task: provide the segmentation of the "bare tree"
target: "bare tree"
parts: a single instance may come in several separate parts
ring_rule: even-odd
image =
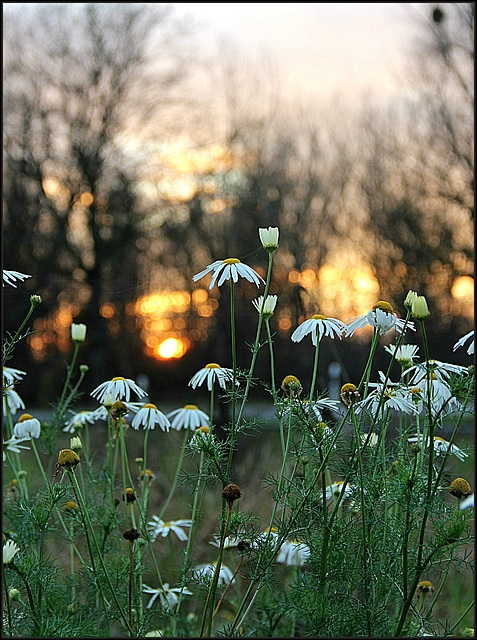
[[[82,310],[80,317],[90,326],[88,342],[93,382],[115,366],[127,368],[129,376],[135,374],[124,349],[107,348],[114,338],[99,311],[105,302],[112,302],[117,311],[116,321],[124,330],[124,309],[127,302],[136,296],[138,269],[138,237],[142,212],[134,185],[138,175],[138,161],[132,156],[146,127],[154,122],[159,130],[161,109],[172,100],[172,92],[187,71],[185,47],[180,47],[181,36],[188,33],[187,27],[175,21],[168,7],[141,3],[103,3],[26,5],[21,11],[7,10],[4,17],[4,264],[33,275],[29,287],[42,295],[46,312],[55,308],[60,294],[77,303]]]

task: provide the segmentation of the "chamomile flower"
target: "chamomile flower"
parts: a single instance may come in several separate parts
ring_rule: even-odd
[[[111,405],[104,405],[97,408],[93,413],[96,420],[108,421],[108,410],[114,420],[112,409],[113,404]],[[129,412],[136,413],[144,406],[142,403],[132,402],[127,402],[123,401],[122,403],[126,408]],[[125,416],[127,415],[126,412],[123,416],[123,421],[125,421]]]
[[[13,433],[14,437],[20,440],[26,439],[37,438],[40,436],[41,429],[41,425],[38,419],[34,418],[29,414],[23,414],[18,420],[17,424],[14,426]]]
[[[147,526],[149,533],[152,537],[152,541],[155,541],[159,533],[162,537],[166,537],[172,530],[176,534],[179,540],[183,541],[187,540],[187,534],[183,531],[182,527],[190,527],[193,521],[184,519],[167,522],[165,522],[157,516],[152,516],[152,520],[147,523]]]
[[[118,400],[122,400],[129,401],[131,391],[135,393],[139,398],[146,396],[148,394],[136,384],[132,379],[121,377],[114,377],[112,380],[102,383],[92,391],[90,395],[96,399],[99,403],[104,404],[105,398],[110,396],[111,404]]]
[[[417,407],[410,397],[407,391],[391,383],[386,385],[377,383],[369,383],[376,387],[364,400],[355,405],[355,411],[358,415],[361,411],[368,410],[375,415],[379,407],[387,409],[391,409],[409,414],[414,414],[418,413]]]
[[[455,445],[450,443],[444,439],[438,436],[434,436],[434,450],[436,455],[444,454],[448,452],[456,456],[462,461],[467,457],[469,457],[467,453],[463,451]],[[422,436],[416,436],[418,435],[407,438],[409,443],[418,443],[422,445],[425,439],[425,445],[429,447],[429,439]]]
[[[161,411],[157,409],[156,405],[149,403],[147,403],[137,412],[131,424],[134,429],[138,430],[141,425],[145,429],[154,429],[157,424],[163,431],[168,432],[170,427],[170,421]]]
[[[463,510],[467,508],[473,508],[474,506],[474,496],[473,492],[472,494],[460,502],[460,509]]]
[[[217,563],[213,562],[208,564],[202,564],[195,567],[194,572],[194,576],[197,578],[205,578],[211,581],[215,571]],[[232,572],[226,565],[222,564],[219,571],[218,586],[226,585],[235,583],[235,579]]]
[[[173,418],[171,425],[172,428],[178,430],[185,429],[189,429],[192,431],[200,427],[205,426],[209,427],[209,418],[206,413],[202,411],[195,405],[190,404],[175,410],[168,414],[168,418]]]
[[[97,409],[93,411],[84,411],[73,413],[72,417],[67,420],[63,429],[64,432],[72,434],[76,431],[82,428],[87,424],[94,424],[98,418],[97,413]]]
[[[347,328],[344,333],[346,337],[352,336],[356,331],[369,325],[378,330],[380,335],[385,335],[393,329],[398,332],[402,332],[406,323],[404,320],[398,318],[391,305],[387,302],[383,301],[379,301],[374,306],[366,315],[354,317],[346,321]],[[408,322],[406,328],[415,330],[413,322]]]
[[[453,396],[450,388],[441,374],[442,373],[435,369],[428,380],[428,374],[421,369],[419,369],[410,384],[414,389],[420,389],[422,397],[422,408],[427,408],[428,393],[430,397],[431,410],[433,414],[442,413],[447,414],[454,411],[458,411],[461,406],[458,400]]]
[[[417,363],[408,369],[406,373],[411,373],[415,372],[415,376],[412,380],[415,382],[427,373],[428,366],[440,381],[445,381],[449,378],[451,374],[460,375],[465,375],[468,371],[468,367],[444,362],[435,359],[431,359],[422,363]]]
[[[455,344],[452,351],[456,351],[457,348],[464,346],[467,341],[472,337],[474,336],[474,329],[459,339]],[[468,354],[470,355],[474,354],[474,340],[472,340],[469,345],[467,351]]]
[[[17,382],[22,380],[23,376],[27,373],[14,368],[3,366],[3,375],[4,383],[7,387],[16,383]]]
[[[252,544],[251,546],[256,547],[267,543],[271,545],[271,549],[275,547],[279,537],[277,528],[273,527],[267,527],[264,532],[258,535],[258,536]]]
[[[419,348],[417,345],[406,344],[408,345],[401,345],[398,347],[394,345],[385,346],[384,349],[394,356],[395,360],[404,368],[407,368],[413,365],[414,360],[417,356],[417,352]]]
[[[3,546],[3,564],[6,565],[11,563],[14,557],[20,550],[19,546],[15,542],[11,540],[7,540],[7,541]]]
[[[13,388],[13,386],[10,386],[4,389],[3,402],[3,412],[5,416],[7,413],[7,409],[10,411],[11,415],[15,415],[18,409],[22,410],[26,409],[23,401],[17,392]]]
[[[316,314],[309,319],[300,324],[291,335],[291,340],[295,342],[301,341],[306,335],[311,334],[312,343],[315,347],[324,335],[332,338],[337,337],[341,339],[343,333],[346,329],[346,325],[339,320],[332,318],[326,318],[324,315]]]
[[[208,390],[212,391],[212,386],[216,381],[222,389],[226,389],[226,382],[233,382],[233,369],[223,368],[218,364],[214,363],[209,363],[195,374],[188,383],[193,389],[201,385],[206,381]]]
[[[332,497],[338,498],[343,490],[344,481],[339,481],[326,486],[326,498],[329,499]],[[352,488],[348,483],[344,490],[343,496],[344,498],[348,497],[352,495]]]
[[[3,270],[3,286],[5,286],[5,282],[15,288],[17,287],[13,283],[18,280],[24,282],[22,281],[32,276],[15,271],[11,270]]]
[[[263,314],[263,318],[268,319],[273,315],[277,303],[278,297],[277,295],[267,295],[264,301],[264,296],[260,296],[256,299],[251,301],[259,314],[261,313]]]
[[[234,548],[238,546],[242,542],[248,542],[243,536],[233,535],[230,536],[226,536],[224,543],[223,548]],[[220,547],[220,538],[214,536],[214,540],[208,542],[215,547]]]
[[[279,554],[276,559],[276,562],[292,566],[303,566],[309,560],[310,554],[310,548],[304,543],[297,540],[293,540],[291,541],[285,541],[280,548]]]
[[[219,288],[226,280],[232,279],[234,283],[237,282],[239,277],[242,277],[258,286],[264,282],[263,278],[253,269],[249,266],[244,264],[237,258],[226,258],[228,259],[215,261],[205,269],[199,273],[193,276],[193,280],[197,281],[209,273],[213,273],[211,281],[208,289],[212,289],[218,279],[218,283]]]
[[[150,609],[157,598],[159,597],[161,605],[164,607],[173,608],[177,605],[179,599],[177,594],[189,595],[193,595],[191,591],[183,587],[170,588],[168,583],[163,583],[163,588],[152,588],[144,584],[143,587],[143,592],[152,595],[152,596],[148,603],[146,608]]]
[[[29,450],[29,446],[24,446],[22,443],[31,439],[25,437],[21,438],[18,438],[14,436],[8,440],[3,442],[3,461],[5,462],[6,458],[5,449],[13,453],[20,453],[20,450],[23,449]]]

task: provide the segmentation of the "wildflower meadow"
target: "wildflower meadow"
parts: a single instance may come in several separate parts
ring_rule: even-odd
[[[435,360],[427,345],[426,328],[432,320],[425,297],[410,290],[399,311],[379,300],[367,314],[343,322],[317,313],[292,329],[291,342],[308,342],[312,374],[309,380],[292,370],[276,378],[272,319],[279,295],[269,295],[274,254],[279,244],[279,228],[260,228],[256,247],[268,253],[268,268],[264,278],[248,265],[230,257],[205,266],[192,280],[230,289],[230,304],[217,310],[229,323],[232,349],[220,363],[204,363],[183,391],[184,404],[171,411],[164,409],[165,398],[150,398],[134,380],[119,375],[92,389],[88,383],[88,367],[81,364],[81,346],[88,337],[88,326],[71,324],[72,353],[66,367],[64,385],[48,421],[30,414],[17,389],[27,374],[15,355],[15,346],[30,333],[29,323],[42,299],[32,295],[30,310],[19,328],[6,327],[3,351],[3,632],[5,637],[396,637],[473,636],[473,490],[471,441],[461,438],[462,425],[472,423],[474,390],[473,331],[462,337],[453,348],[467,351],[469,366]],[[342,386],[339,400],[317,390],[321,342],[348,339],[365,328],[372,334],[366,366]],[[235,291],[244,279],[256,286],[256,327],[250,327],[250,362],[245,366],[236,358]],[[253,385],[262,385],[268,394],[270,410],[266,418],[249,405]],[[217,398],[226,401],[231,417],[225,426],[213,425]],[[389,367],[372,376],[374,355],[385,348]],[[4,270],[4,286],[19,286],[29,275]],[[187,404],[193,391],[202,387],[208,392],[208,406]],[[254,375],[257,358],[269,360],[269,379],[260,380]],[[85,394],[98,408],[80,411]],[[383,346],[381,337],[390,334],[393,343]]]

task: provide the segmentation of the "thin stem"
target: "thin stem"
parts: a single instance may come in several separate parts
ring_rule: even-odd
[[[317,338],[317,342],[315,348],[315,352],[313,370],[312,378],[309,397],[309,404],[313,401],[314,390],[316,381],[318,364],[318,358],[320,342],[318,335]]]
[[[188,436],[189,435],[187,429],[186,429],[184,434],[184,438],[176,468],[174,479],[168,496],[160,512],[159,517],[161,520],[165,511],[171,500],[176,488],[182,464],[185,453]]]
[[[79,348],[79,344],[76,340],[74,343],[74,350],[71,363],[67,368],[67,373],[61,396],[58,405],[56,413],[56,422],[59,423],[67,405],[64,401],[73,372]]]

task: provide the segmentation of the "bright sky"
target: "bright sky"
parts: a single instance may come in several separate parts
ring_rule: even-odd
[[[204,43],[214,44],[219,36],[230,36],[243,50],[252,52],[267,51],[278,64],[286,86],[297,91],[304,97],[329,97],[338,92],[360,93],[371,88],[378,95],[388,95],[400,88],[407,58],[410,52],[412,36],[415,30],[411,17],[422,4],[382,3],[173,3],[177,15],[188,14],[202,25]]]

